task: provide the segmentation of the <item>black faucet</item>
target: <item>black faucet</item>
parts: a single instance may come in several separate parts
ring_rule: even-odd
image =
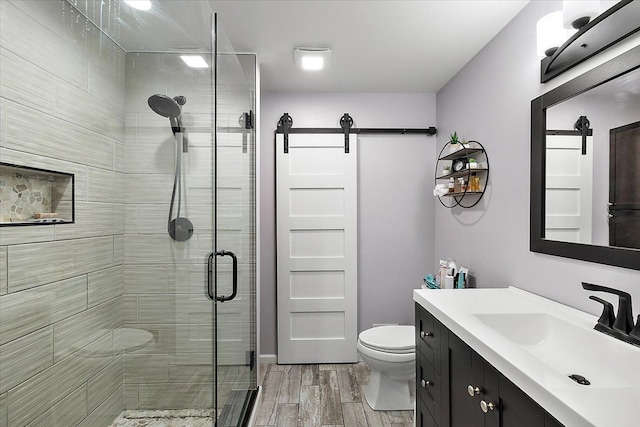
[[[590,296],[589,298],[604,305],[603,312],[594,328],[599,331],[629,343],[640,346],[640,314],[638,317],[638,321],[634,328],[631,296],[629,293],[608,287],[582,282],[582,286],[585,290],[605,292],[617,295],[619,300],[617,316],[613,316],[613,307],[611,303],[595,296]]]

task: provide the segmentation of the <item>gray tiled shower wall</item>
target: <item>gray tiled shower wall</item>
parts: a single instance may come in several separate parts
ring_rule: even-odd
[[[76,224],[0,228],[0,427],[43,426],[107,426],[124,408],[123,364],[121,328],[124,320],[124,227],[125,53],[64,1],[2,1],[0,7],[0,161],[75,174]]]

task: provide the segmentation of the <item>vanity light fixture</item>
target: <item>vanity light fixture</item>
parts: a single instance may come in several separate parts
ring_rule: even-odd
[[[205,60],[201,55],[181,55],[180,57],[185,63],[187,65],[192,68],[208,68],[209,66]]]
[[[563,0],[563,10],[550,13],[541,18],[537,23],[537,54],[541,57],[549,57],[553,55],[561,45],[571,37],[576,31],[583,27],[601,13],[601,6],[599,0]]]
[[[613,5],[600,13],[596,12],[595,2],[584,2],[580,0],[566,0],[565,5],[565,12],[572,12],[568,15],[564,14],[568,22],[577,26],[583,25],[574,33],[569,33],[565,39],[561,40],[557,23],[548,23],[556,19],[545,16],[538,23],[537,33],[538,43],[538,53],[542,58],[541,63],[541,75],[540,82],[544,83],[591,57],[639,31],[638,20],[640,13],[640,1],[632,0],[608,0],[599,2],[604,9],[612,3]],[[557,35],[559,41],[549,42],[550,32]],[[577,3],[584,3],[586,6],[578,6]]]
[[[331,59],[331,50],[327,48],[313,48],[299,47],[294,50],[294,59],[297,66],[303,70],[312,71],[317,71],[328,67]]]
[[[146,10],[144,11],[151,9],[152,5],[151,0],[125,0],[125,3],[131,7],[141,10]]]
[[[537,53],[539,57],[552,56],[556,51],[570,36],[575,31],[566,30],[563,26],[563,11],[556,11],[543,16],[537,23]]]
[[[580,29],[588,23],[594,18],[600,14],[601,5],[599,0],[563,0],[563,26],[567,29]]]

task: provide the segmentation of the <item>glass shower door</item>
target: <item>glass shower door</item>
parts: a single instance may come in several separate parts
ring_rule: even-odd
[[[216,107],[215,118],[216,136],[214,153],[215,169],[215,249],[211,262],[215,303],[215,342],[214,361],[216,369],[215,382],[215,405],[218,413],[217,426],[240,426],[253,403],[256,383],[256,320],[255,316],[256,292],[256,220],[255,165],[256,155],[255,132],[253,128],[255,96],[255,55],[235,55],[220,26],[216,24]]]

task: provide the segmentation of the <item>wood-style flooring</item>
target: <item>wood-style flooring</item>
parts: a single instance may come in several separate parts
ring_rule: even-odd
[[[413,427],[413,411],[375,411],[370,408],[364,397],[364,388],[368,382],[370,368],[363,362],[355,364],[285,365],[262,365],[263,388],[257,411],[256,426],[299,427],[329,426],[362,427]]]

